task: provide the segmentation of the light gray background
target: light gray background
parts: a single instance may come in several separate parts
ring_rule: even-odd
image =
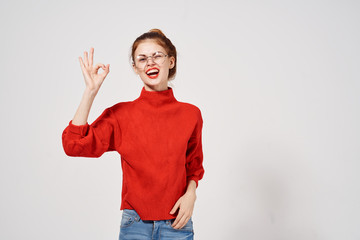
[[[196,239],[297,240],[360,240],[359,127],[360,5],[358,1],[188,1],[27,1],[2,1],[0,6],[1,42],[0,62],[1,66],[1,162],[0,239],[82,239],[93,240],[118,238],[121,215],[120,207],[121,179],[120,155],[116,152],[108,153],[97,159],[67,157],[63,150],[61,140],[62,131],[73,117],[80,101],[85,85],[77,58],[92,47],[96,49],[94,63],[110,64],[110,72],[95,100],[88,120],[91,124],[104,109],[120,101],[132,100],[138,97],[143,83],[133,72],[128,59],[130,46],[136,37],[152,28],[159,28],[173,41],[178,51],[178,75],[173,82],[174,94],[178,100],[193,103],[201,109],[204,121],[203,142],[205,176],[199,183],[193,218]]]

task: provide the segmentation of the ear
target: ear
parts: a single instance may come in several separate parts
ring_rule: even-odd
[[[169,59],[170,60],[170,64],[169,69],[171,69],[175,67],[175,59],[172,55]]]
[[[138,75],[139,74],[137,68],[133,62],[132,65],[134,72]]]

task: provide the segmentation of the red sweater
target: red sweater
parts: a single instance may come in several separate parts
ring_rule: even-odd
[[[117,151],[121,157],[121,165],[123,174],[122,185],[121,203],[120,210],[127,209],[135,209],[138,213],[142,220],[157,220],[174,219],[179,211],[174,214],[169,213],[177,201],[186,191],[189,180],[195,180],[197,187],[204,174],[202,144],[202,130],[203,122],[200,109],[194,105],[176,100],[171,87],[163,91],[148,91],[143,87],[140,95],[136,100],[125,102],[120,102],[104,110],[102,114],[90,125],[72,125],[72,119],[62,133],[62,140],[64,151],[68,156],[77,157],[99,157],[106,151]]]

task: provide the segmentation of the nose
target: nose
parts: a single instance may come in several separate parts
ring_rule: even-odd
[[[153,56],[149,56],[147,60],[147,65],[154,65],[155,63],[152,57]],[[150,59],[152,60],[149,60]]]

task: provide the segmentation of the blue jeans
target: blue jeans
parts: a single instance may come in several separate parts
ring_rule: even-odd
[[[174,229],[171,225],[176,219],[162,220],[155,221],[153,220],[142,220],[135,210],[129,209],[124,209],[122,215],[120,227],[119,240],[153,240],[157,239],[162,240],[174,240],[178,239],[187,240],[193,240],[194,232],[193,227],[192,216],[188,221],[184,227],[180,229]]]

